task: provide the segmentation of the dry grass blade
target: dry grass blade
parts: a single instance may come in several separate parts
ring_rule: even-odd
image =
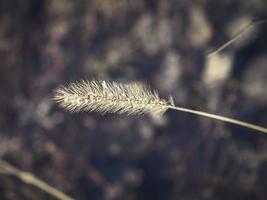
[[[222,45],[218,48],[213,51],[207,53],[207,57],[211,57],[223,50],[229,46],[233,43],[238,39],[245,33],[250,29],[254,27],[256,25],[264,23],[267,23],[267,20],[265,19],[253,19],[252,21],[243,28],[237,33],[228,41]]]
[[[122,84],[114,82],[97,81],[83,81],[71,84],[66,87],[61,87],[55,91],[54,100],[59,103],[60,106],[72,112],[89,111],[96,111],[103,114],[108,112],[111,113],[116,113],[120,114],[125,113],[129,115],[132,114],[151,114],[156,115],[163,114],[167,109],[171,109],[189,113],[226,122],[256,130],[263,133],[267,133],[267,129],[263,127],[238,120],[222,116],[199,111],[175,106],[172,97],[168,101],[160,99],[157,92],[143,85],[134,83],[132,84]]]
[[[39,179],[30,173],[26,172],[23,171],[16,168],[3,160],[0,160],[0,173],[8,175],[12,175],[15,176],[25,183],[28,184],[33,185],[49,194],[55,198],[57,199],[66,200],[74,200],[73,198],[64,193],[49,185],[43,181]]]

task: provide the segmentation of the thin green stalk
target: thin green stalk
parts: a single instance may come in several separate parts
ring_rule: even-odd
[[[168,106],[169,109],[177,110],[180,111],[194,114],[196,115],[203,116],[214,119],[221,121],[227,122],[230,123],[241,126],[246,127],[251,129],[256,130],[263,133],[267,133],[267,128],[266,128],[256,125],[242,121],[231,118],[218,115],[212,114],[205,112],[189,109],[180,107],[172,106]]]

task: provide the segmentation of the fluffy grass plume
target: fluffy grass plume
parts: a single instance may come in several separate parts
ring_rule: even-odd
[[[171,97],[169,102],[161,99],[160,99],[158,94],[155,90],[151,90],[150,88],[143,85],[135,83],[131,84],[123,84],[114,82],[98,81],[94,80],[89,82],[89,81],[82,80],[81,82],[73,83],[68,86],[59,88],[55,91],[54,100],[62,107],[72,112],[89,111],[95,111],[99,112],[103,114],[108,113],[116,113],[121,114],[125,113],[129,115],[134,114],[153,114],[160,115],[164,113],[169,107],[169,105],[173,105]]]
[[[227,117],[222,116],[200,111],[175,106],[171,96],[168,101],[159,98],[158,92],[144,85],[135,83],[129,84],[123,84],[114,82],[98,81],[97,80],[89,81],[82,80],[81,82],[73,83],[67,86],[62,86],[55,90],[55,93],[53,99],[62,107],[72,112],[89,111],[95,111],[103,114],[107,113],[128,114],[128,115],[135,114],[147,114],[160,115],[164,113],[167,109],[171,109],[192,114],[206,117],[226,122],[256,130],[263,133],[267,133],[267,129],[263,127]]]

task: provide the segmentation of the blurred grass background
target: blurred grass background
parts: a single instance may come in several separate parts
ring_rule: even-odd
[[[77,80],[94,78],[128,83],[134,81],[145,83],[160,91],[162,98],[172,94],[177,105],[233,117],[267,127],[267,26],[263,24],[254,28],[231,46],[213,57],[207,58],[206,53],[224,43],[255,17],[266,18],[267,6],[265,0],[233,0],[229,1],[221,0],[137,0],[133,1],[125,0],[75,0],[28,0],[22,1],[0,0],[0,155],[2,159],[23,170],[31,172],[43,180],[77,199],[137,200],[200,199],[219,199],[236,200],[253,199],[264,200],[267,196],[267,137],[247,129],[178,112],[169,111],[161,118],[155,119],[148,116],[137,116],[131,117],[108,114],[103,116],[95,113],[86,113],[72,114],[60,109],[50,100],[54,88],[61,84]],[[0,175],[0,199],[51,199],[49,195],[12,177]]]

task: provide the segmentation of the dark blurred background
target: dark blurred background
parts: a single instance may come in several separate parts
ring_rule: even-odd
[[[77,199],[134,200],[167,200],[180,199],[184,200],[215,199],[237,200],[253,199],[262,200],[267,199],[267,136],[251,130],[180,112],[170,111],[158,119],[148,116],[130,116],[109,114],[85,113],[72,114],[59,108],[51,99],[54,90],[57,86],[83,78],[119,81],[124,83],[137,82],[148,84],[159,91],[161,97],[165,98],[172,94],[176,105],[225,115],[267,127],[267,24],[262,24],[254,27],[241,38],[228,48],[212,57],[207,58],[207,52],[223,44],[254,18],[267,18],[267,5],[265,0],[131,0],[26,0],[22,1],[0,0],[0,155],[2,159],[22,170],[29,171],[49,184]],[[0,199],[53,199],[51,196],[32,186],[23,183],[17,178],[0,174]]]

